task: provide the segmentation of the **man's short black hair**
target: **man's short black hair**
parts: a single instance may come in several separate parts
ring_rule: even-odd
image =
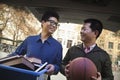
[[[102,31],[103,27],[103,25],[101,21],[97,19],[90,18],[85,20],[84,19],[84,23],[91,23],[90,27],[92,30],[93,31],[97,30],[99,32],[97,38],[99,37]]]
[[[46,21],[51,17],[55,17],[59,22],[59,16],[57,12],[55,11],[48,11],[44,12],[44,13],[41,19],[42,22],[43,20]]]

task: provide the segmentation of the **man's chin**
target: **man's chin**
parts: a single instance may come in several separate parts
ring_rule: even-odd
[[[52,34],[55,33],[51,31],[48,33]]]
[[[53,34],[55,31],[53,30],[49,30],[49,33]]]

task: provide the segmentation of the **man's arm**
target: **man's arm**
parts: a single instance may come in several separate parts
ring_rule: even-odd
[[[26,38],[17,48],[18,49],[14,50],[16,51],[8,55],[8,57],[18,55],[25,55],[26,53],[27,40]]]
[[[102,80],[114,80],[114,77],[112,71],[112,63],[109,55],[107,54],[105,55],[106,59],[104,62],[103,67],[101,72]]]
[[[62,61],[60,72],[65,76],[65,71],[66,65],[68,65],[70,61],[70,55],[71,57],[70,52],[70,50],[68,50],[63,60]]]

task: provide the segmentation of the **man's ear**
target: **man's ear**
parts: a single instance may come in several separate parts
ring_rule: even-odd
[[[45,22],[43,19],[41,22],[41,28]]]
[[[98,30],[93,31],[95,32],[96,37],[97,37],[99,33]]]
[[[42,20],[41,23],[42,24],[46,21]]]

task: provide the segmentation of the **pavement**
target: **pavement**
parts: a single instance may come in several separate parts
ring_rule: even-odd
[[[117,71],[113,72],[114,76],[114,80],[120,80],[120,71]]]
[[[56,74],[58,75],[53,75],[51,76],[51,80],[66,80],[66,77],[64,76],[60,73]]]

